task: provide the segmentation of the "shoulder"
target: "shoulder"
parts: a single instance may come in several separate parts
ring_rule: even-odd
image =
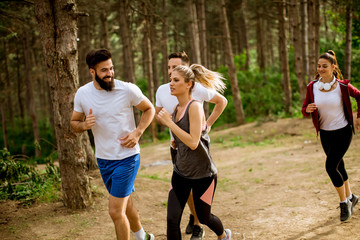
[[[189,106],[189,111],[198,111],[202,109],[203,107],[201,103],[199,101],[195,100],[191,102]]]
[[[77,90],[77,94],[85,93],[92,90],[92,88],[94,88],[93,82],[92,81],[82,86]]]
[[[346,79],[342,80],[338,79],[336,80],[338,81],[340,85],[344,86],[348,86],[348,85],[350,82],[350,80]]]
[[[307,87],[312,87],[315,83],[319,81],[319,79],[314,79],[316,80],[312,80],[312,81],[308,83]]]
[[[170,83],[165,83],[167,84],[162,84],[162,85],[158,87],[157,92],[157,93],[170,92],[170,86],[169,88]]]
[[[194,89],[192,90],[197,91],[212,91],[212,89],[208,88],[207,88],[200,83],[196,82],[195,81]]]

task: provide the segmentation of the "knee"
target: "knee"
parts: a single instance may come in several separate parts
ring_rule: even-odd
[[[113,221],[122,220],[120,219],[125,219],[126,217],[126,216],[125,212],[120,210],[120,209],[114,207],[110,207],[109,210],[109,214]]]
[[[198,219],[200,223],[204,225],[208,225],[209,219],[209,217],[199,216],[198,214]]]

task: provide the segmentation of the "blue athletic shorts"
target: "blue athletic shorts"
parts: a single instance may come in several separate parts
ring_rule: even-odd
[[[120,160],[106,160],[98,158],[97,159],[98,166],[104,183],[109,193],[113,196],[119,198],[123,198],[128,196],[135,191],[134,184],[135,179],[139,168],[140,162],[140,154],[137,154],[130,157]]]

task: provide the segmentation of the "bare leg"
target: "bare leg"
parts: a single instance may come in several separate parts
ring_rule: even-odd
[[[131,227],[132,232],[135,232],[134,233],[140,230],[142,227],[140,219],[140,217],[137,210],[134,205],[132,200],[131,195],[130,195],[127,206],[126,211],[126,215],[130,224],[130,229]]]
[[[337,191],[341,202],[345,201],[346,200],[346,196],[345,185],[344,183],[341,187],[335,187]]]
[[[202,224],[200,223],[195,210],[195,206],[194,204],[192,190],[191,191],[187,202],[191,213],[194,217],[194,225],[197,225],[202,227]]]
[[[344,182],[346,195],[347,198],[350,197],[351,192],[351,188],[350,185],[349,180],[347,180]]]
[[[128,203],[129,196],[124,198],[118,198],[110,195],[109,202],[109,213],[113,221],[115,226],[116,234],[118,240],[130,240],[130,225],[128,219],[126,215],[126,211]]]

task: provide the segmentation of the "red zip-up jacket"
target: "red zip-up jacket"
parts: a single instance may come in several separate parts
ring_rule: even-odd
[[[357,118],[360,118],[360,91],[349,83],[351,80],[342,80],[336,79],[340,85],[343,102],[345,117],[350,125],[354,133],[355,133],[353,117],[350,96],[356,99],[357,105]],[[307,91],[305,100],[302,107],[302,112],[305,117],[309,117],[311,113],[306,113],[306,108],[310,103],[314,103],[314,99],[313,86],[318,80],[318,79],[309,83],[307,87]],[[318,134],[320,128],[319,117],[319,113],[316,109],[311,115],[314,126]]]

